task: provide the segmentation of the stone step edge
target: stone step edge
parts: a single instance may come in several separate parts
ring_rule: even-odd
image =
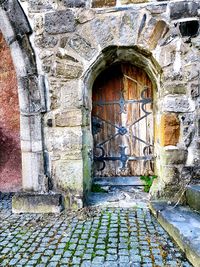
[[[158,221],[161,225],[166,231],[185,254],[185,255],[190,262],[195,267],[200,267],[200,255],[195,252],[191,247],[189,247],[187,242],[186,241],[185,237],[180,235],[179,230],[178,228],[173,225],[173,224],[166,220],[166,217],[162,215],[163,210],[161,210],[160,211],[159,206],[156,205],[161,203],[157,201],[153,202],[153,201],[149,203],[149,207],[152,213],[157,219]],[[163,204],[167,207],[169,205],[166,203]]]
[[[12,212],[15,213],[60,213],[63,209],[64,208],[63,203],[63,199],[62,195],[57,193],[53,194],[31,193],[33,192],[27,193],[16,193],[12,198]]]
[[[191,185],[187,186],[186,193],[186,201],[189,206],[193,209],[199,212],[200,212],[200,185],[196,184],[198,185]]]
[[[94,177],[93,180],[93,184],[95,184],[101,186],[144,186],[145,184],[141,179],[140,181],[140,177],[135,176],[133,177]]]

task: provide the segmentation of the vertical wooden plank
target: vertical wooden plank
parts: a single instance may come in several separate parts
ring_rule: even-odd
[[[138,157],[143,156],[143,151],[146,145],[138,140],[135,136],[141,138],[146,143],[153,143],[153,114],[139,120],[145,114],[142,109],[142,103],[127,103],[125,106],[126,113],[120,113],[120,108],[119,104],[109,103],[115,101],[119,101],[120,94],[123,90],[124,100],[141,100],[141,94],[144,86],[148,86],[149,90],[145,93],[145,97],[153,98],[151,81],[144,71],[130,64],[120,64],[111,67],[100,75],[95,82],[93,88],[93,102],[103,100],[105,105],[93,107],[92,116],[96,116],[102,118],[102,128],[100,132],[94,136],[94,146],[105,142],[102,146],[105,151],[105,156],[110,157],[119,157],[119,146],[127,146],[126,153],[130,156],[134,156]],[[106,166],[104,170],[100,171],[99,172],[95,166],[94,173],[95,176],[125,176],[129,175],[131,176],[140,175],[152,172],[150,162],[145,163],[146,162],[140,160],[136,161],[128,161],[128,168],[124,171],[121,170],[121,162],[119,161],[106,161]],[[117,135],[114,139],[108,140],[110,138],[118,133],[117,127],[122,127],[123,125],[129,132],[125,135]],[[152,112],[152,104],[147,104],[145,107],[146,111]],[[108,142],[104,141],[109,140]]]

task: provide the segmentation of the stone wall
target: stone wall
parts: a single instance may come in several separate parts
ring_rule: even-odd
[[[91,122],[90,118],[92,105],[91,94],[92,84],[99,73],[109,65],[122,61],[130,62],[145,70],[151,79],[154,86],[155,147],[154,151],[157,179],[154,184],[151,194],[154,199],[158,197],[172,199],[179,198],[174,194],[194,177],[198,178],[199,148],[199,58],[200,54],[199,19],[200,1],[179,1],[95,0],[91,1],[73,0],[65,1],[47,0],[21,0],[20,2],[33,31],[30,35],[30,39],[35,56],[39,75],[45,76],[45,100],[48,108],[43,117],[45,167],[50,189],[66,193],[66,203],[70,206],[81,206],[83,196],[90,188],[92,173],[92,145]]]

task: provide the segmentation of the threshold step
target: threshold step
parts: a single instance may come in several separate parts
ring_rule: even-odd
[[[198,184],[194,184],[196,185],[189,185],[186,190],[186,200],[188,205],[193,209],[200,212],[200,185]]]
[[[200,214],[199,214],[188,207],[168,205],[166,202],[150,202],[150,208],[152,212],[162,226],[176,242],[185,254],[189,261],[196,267],[200,267]]]
[[[90,192],[87,197],[86,200],[87,205],[90,206],[112,207],[132,208],[134,207],[141,208],[147,208],[148,203],[147,200],[143,199],[131,198],[129,194],[127,193],[122,192],[118,191],[120,192],[99,193]]]
[[[131,177],[94,177],[93,182],[93,184],[98,184],[100,186],[143,186],[144,184],[144,183],[140,178],[139,176],[133,176]]]

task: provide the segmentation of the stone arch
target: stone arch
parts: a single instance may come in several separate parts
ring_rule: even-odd
[[[4,1],[0,1],[0,30],[10,48],[11,53],[16,72],[18,84],[18,93],[20,112],[20,132],[22,161],[22,186],[24,191],[45,191],[46,189],[44,170],[43,147],[42,122],[42,114],[46,109],[44,97],[44,77],[38,74],[34,54],[29,40],[29,36],[32,31],[27,19],[18,1],[6,0]]]
[[[88,118],[88,126],[84,126],[83,137],[83,155],[84,163],[83,161],[84,169],[84,181],[86,181],[84,184],[84,190],[88,192],[90,188],[88,180],[88,175],[90,178],[90,183],[92,178],[92,159],[93,143],[93,139],[91,131],[91,121],[92,99],[92,90],[93,84],[98,75],[104,70],[108,67],[116,63],[121,62],[125,62],[130,63],[144,70],[148,75],[153,85],[154,93],[155,95],[154,100],[156,97],[156,91],[159,90],[160,85],[161,73],[162,71],[159,65],[152,55],[152,53],[137,46],[109,46],[101,51],[99,55],[90,66],[87,70],[84,75],[83,83],[84,97],[84,105],[83,118]],[[154,110],[154,114],[156,115],[156,110]]]

